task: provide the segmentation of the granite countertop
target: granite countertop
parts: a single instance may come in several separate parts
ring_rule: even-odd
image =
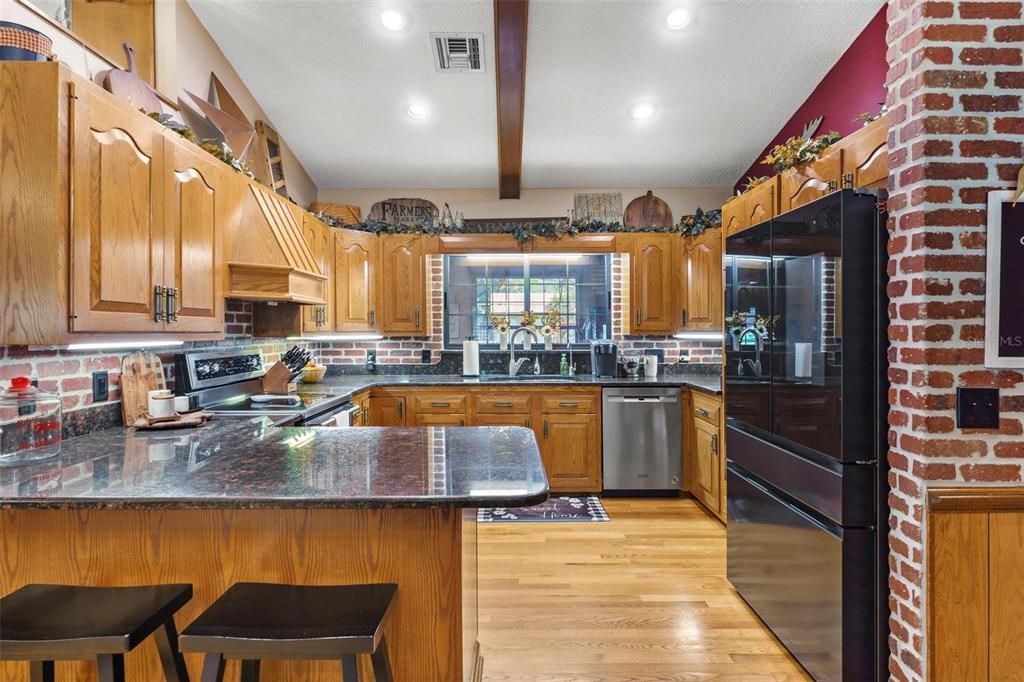
[[[26,464],[0,467],[0,509],[43,508],[127,509],[376,508],[530,506],[548,497],[548,483],[533,431],[522,427],[404,428],[275,428],[267,418],[217,418],[202,428],[167,431],[139,431],[121,428],[100,431],[26,453],[53,456]]]
[[[572,387],[577,386],[634,386],[643,388],[676,387],[689,387],[717,395],[721,395],[721,377],[717,375],[693,374],[662,374],[653,379],[637,378],[599,378],[592,375],[577,375],[571,378],[550,376],[538,378],[522,374],[520,379],[509,379],[500,375],[472,378],[455,375],[420,374],[412,375],[385,375],[365,374],[328,376],[319,383],[299,385],[302,392],[349,396],[377,387],[396,386],[423,387],[451,385],[468,386],[489,386],[507,388],[514,386],[525,388],[540,386]]]

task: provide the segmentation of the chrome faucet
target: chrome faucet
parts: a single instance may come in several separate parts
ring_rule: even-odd
[[[530,327],[522,326],[513,331],[510,338],[510,349],[509,376],[513,377],[517,375],[523,364],[527,362],[530,358],[521,358],[517,361],[514,357],[515,344],[517,335],[522,332],[526,332],[530,334],[535,342],[540,342],[540,338],[537,332]]]

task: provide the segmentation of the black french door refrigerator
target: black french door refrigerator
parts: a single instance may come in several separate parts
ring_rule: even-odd
[[[728,578],[744,599],[816,680],[855,682],[887,679],[888,637],[887,538],[887,385],[886,217],[878,194],[844,189],[729,237],[726,248],[726,347],[724,372],[727,424]]]

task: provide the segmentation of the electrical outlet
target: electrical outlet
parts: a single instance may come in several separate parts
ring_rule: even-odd
[[[366,355],[366,367],[367,371],[375,371],[376,368],[377,354],[375,350],[367,350]]]
[[[96,371],[92,373],[92,386],[93,402],[95,403],[107,401],[109,398],[109,375],[107,371]]]
[[[421,364],[430,364],[432,361],[432,353],[430,349],[421,349]]]
[[[989,429],[999,429],[999,390],[992,388],[972,388],[958,387],[957,394],[956,415],[958,428]]]

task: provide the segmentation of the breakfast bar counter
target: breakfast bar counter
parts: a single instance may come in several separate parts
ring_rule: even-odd
[[[194,598],[177,616],[181,629],[232,584],[240,581],[309,584],[397,583],[400,589],[387,635],[396,680],[447,682],[475,679],[479,662],[476,646],[476,507],[527,506],[547,499],[548,483],[532,431],[518,427],[317,429],[271,427],[266,419],[218,419],[202,429],[159,432],[111,429],[72,439],[35,454],[52,456],[19,466],[0,468],[0,512],[4,561],[0,563],[0,593],[6,594],[29,582],[98,585],[138,585],[179,582],[194,584]],[[314,682],[339,679],[339,664],[330,662],[269,661],[260,679]],[[128,679],[160,680],[157,648],[149,641],[126,656]],[[57,679],[95,680],[94,664],[58,662]],[[0,682],[26,679],[26,663],[1,663]],[[199,679],[200,658],[185,655],[192,679]],[[237,673],[237,661],[229,664],[227,680]]]

